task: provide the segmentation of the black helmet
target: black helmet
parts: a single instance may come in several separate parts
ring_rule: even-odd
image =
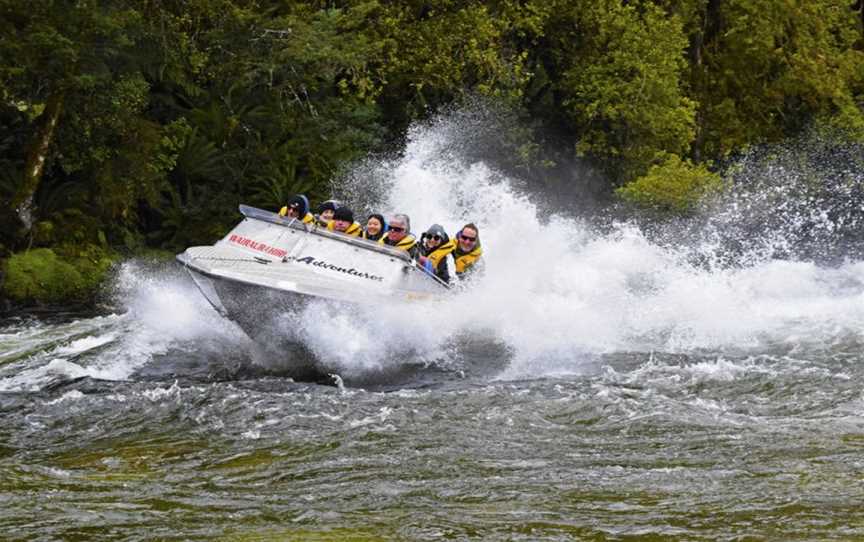
[[[317,213],[320,214],[329,209],[335,211],[342,206],[341,202],[335,199],[331,199],[325,201],[320,204],[317,209]]]
[[[309,204],[308,200],[305,195],[297,194],[290,198],[287,204],[287,207],[297,210],[301,218],[305,216],[309,211]]]
[[[441,225],[437,224],[432,224],[423,235],[424,238],[430,238],[436,236],[440,238],[442,243],[445,243],[449,241],[449,236]]]

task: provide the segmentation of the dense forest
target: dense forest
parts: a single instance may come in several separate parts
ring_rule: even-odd
[[[663,212],[683,213],[707,193],[727,188],[717,164],[751,146],[783,140],[807,129],[828,129],[852,141],[864,141],[864,2],[849,0],[377,0],[299,2],[256,0],[0,0],[0,247],[7,297],[20,301],[58,301],[86,295],[115,258],[156,248],[177,250],[194,243],[210,243],[235,221],[238,202],[275,210],[293,193],[305,192],[315,201],[329,195],[331,180],[358,158],[399,147],[409,126],[469,97],[487,97],[521,119],[501,140],[512,149],[509,165],[541,183],[576,157],[600,171],[608,197]]]

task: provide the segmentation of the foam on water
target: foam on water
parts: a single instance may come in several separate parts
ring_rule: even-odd
[[[117,280],[117,295],[125,304],[125,314],[126,332],[114,351],[106,353],[93,365],[93,369],[100,371],[101,378],[120,379],[127,378],[157,355],[172,351],[191,352],[218,357],[239,349],[248,348],[248,339],[234,324],[226,320],[213,310],[191,282],[181,274],[169,272],[170,263],[155,269],[143,267],[131,261],[123,266]]]
[[[121,267],[114,280],[119,314],[76,321],[58,326],[33,326],[39,333],[30,331],[16,342],[13,353],[30,352],[29,357],[3,367],[0,377],[0,391],[38,390],[55,381],[87,377],[105,380],[126,380],[142,367],[170,351],[195,352],[203,356],[211,355],[217,358],[228,352],[248,347],[248,339],[240,330],[213,311],[192,284],[167,264],[156,268],[129,261]]]

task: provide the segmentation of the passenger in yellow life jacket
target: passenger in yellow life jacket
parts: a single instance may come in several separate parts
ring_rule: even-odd
[[[315,220],[313,215],[309,211],[309,202],[305,195],[301,194],[297,194],[290,198],[286,206],[283,206],[280,210],[278,214],[283,217],[300,220],[305,224],[311,224]]]
[[[388,232],[379,241],[380,244],[397,248],[406,251],[413,258],[417,256],[418,250],[416,239],[410,232],[410,218],[404,214],[396,214],[391,219],[388,225]]]
[[[387,225],[384,218],[381,214],[374,213],[368,216],[366,226],[362,234],[362,238],[372,241],[379,241],[386,233],[387,229]]]
[[[455,271],[456,275],[461,281],[472,277],[476,277],[482,274],[484,270],[484,262],[481,257],[483,252],[480,244],[479,231],[475,224],[469,223],[462,227],[456,235],[456,247],[451,253],[454,259]]]
[[[318,206],[316,218],[319,226],[326,227],[329,225],[333,218],[335,211],[343,205],[337,200],[331,199],[323,202]]]
[[[421,237],[420,254],[418,261],[430,274],[433,274],[447,284],[450,280],[447,257],[456,247],[455,241],[450,240],[443,227],[437,224],[433,224]]]
[[[354,221],[353,213],[350,208],[343,206],[335,210],[332,219],[327,226],[328,231],[332,231],[342,233],[351,236],[359,236],[362,230],[360,224]]]

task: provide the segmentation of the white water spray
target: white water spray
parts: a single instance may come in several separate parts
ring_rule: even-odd
[[[227,353],[248,351],[248,338],[235,326],[214,312],[194,286],[181,274],[168,271],[168,263],[157,267],[128,262],[119,269],[114,286],[120,306],[117,314],[46,327],[46,332],[38,333],[41,326],[32,326],[38,332],[19,332],[15,343],[19,349],[33,352],[30,356],[5,366],[0,374],[0,391],[38,390],[53,382],[86,377],[103,380],[126,380],[148,364],[160,362],[159,358],[169,353],[177,357],[194,352],[196,357],[224,358]]]
[[[326,305],[312,306],[305,321],[303,338],[318,355],[349,373],[401,363],[406,352],[429,362],[451,359],[453,339],[466,332],[484,334],[507,345],[513,353],[509,374],[523,376],[579,371],[586,361],[611,352],[757,351],[798,348],[801,344],[823,347],[835,342],[864,339],[864,263],[852,260],[838,266],[822,267],[811,262],[737,255],[749,265],[707,268],[691,264],[693,252],[716,247],[657,246],[634,226],[620,225],[605,234],[593,233],[588,224],[568,216],[548,216],[509,180],[482,163],[463,163],[450,152],[452,128],[444,123],[414,130],[402,159],[380,165],[376,177],[386,179],[385,197],[373,211],[409,213],[415,234],[437,222],[452,234],[468,221],[479,224],[487,272],[483,283],[444,302],[414,307],[361,308],[347,315]],[[357,201],[364,201],[362,182],[352,186]],[[709,236],[695,242],[712,242]]]
[[[718,358],[727,354],[784,353],[804,349],[864,345],[864,262],[853,259],[828,267],[800,258],[776,259],[761,243],[745,254],[724,252],[715,235],[682,235],[658,245],[633,224],[607,225],[603,233],[577,217],[547,214],[520,185],[481,162],[468,162],[453,152],[455,127],[445,119],[435,125],[414,128],[401,158],[376,162],[353,175],[344,196],[358,211],[410,214],[415,234],[437,222],[453,235],[466,222],[478,223],[486,264],[486,277],[476,286],[440,302],[352,308],[326,302],[312,303],[304,313],[281,321],[285,333],[302,342],[330,369],[346,377],[396,370],[408,365],[424,364],[460,370],[476,362],[469,346],[479,344],[494,356],[506,357],[507,377],[530,377],[578,372],[605,355],[618,352],[704,354]],[[90,339],[76,342],[46,358],[39,375],[18,375],[4,383],[4,389],[25,388],[55,372],[123,380],[172,351],[215,361],[231,356],[248,358],[253,346],[238,328],[217,314],[184,276],[127,264],[118,277],[118,295],[126,311]],[[735,208],[758,209],[734,201],[714,214],[715,232],[735,226]],[[95,344],[101,351],[81,368],[76,361],[76,348],[89,349]],[[739,265],[700,265],[694,254],[708,260],[737,260]],[[771,247],[784,244],[786,231],[772,230]],[[742,222],[759,222],[748,214]]]

